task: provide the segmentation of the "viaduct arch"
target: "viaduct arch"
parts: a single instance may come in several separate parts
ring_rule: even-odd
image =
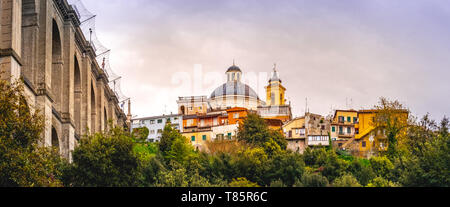
[[[126,116],[119,106],[119,100],[108,84],[109,81],[106,74],[97,62],[95,50],[83,34],[80,27],[81,23],[76,10],[65,0],[0,0],[0,63],[1,79],[11,81],[23,78],[25,85],[25,92],[26,100],[32,110],[39,110],[46,120],[43,135],[43,145],[57,147],[62,155],[70,160],[72,152],[83,134],[99,132],[106,129],[109,120],[117,126],[126,127]]]

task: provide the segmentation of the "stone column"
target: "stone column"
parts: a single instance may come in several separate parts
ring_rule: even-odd
[[[97,132],[103,131],[104,129],[104,88],[103,83],[101,79],[100,78],[97,82],[97,95],[96,93],[97,98],[96,107],[97,115],[96,128]]]
[[[63,56],[64,64],[62,69],[62,73],[61,104],[62,128],[62,155],[69,160],[71,159],[71,155],[75,145],[75,136],[74,113],[74,63],[75,45],[74,34],[71,23],[65,23],[64,27],[64,31],[59,31],[64,35],[63,42]]]
[[[0,0],[0,79],[1,79],[13,82],[17,80],[20,76],[21,66],[21,42],[22,34],[21,30],[22,20],[21,0]]]
[[[81,98],[81,115],[80,119],[81,121],[80,132],[80,136],[88,134],[87,133],[87,128],[91,129],[90,124],[90,105],[91,101],[90,97],[91,93],[90,85],[91,81],[91,75],[90,71],[91,65],[91,61],[87,54],[83,54],[82,63],[80,67],[81,79],[81,89],[82,93]]]

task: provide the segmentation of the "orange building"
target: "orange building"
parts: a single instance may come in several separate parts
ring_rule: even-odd
[[[227,109],[226,111],[228,115],[228,124],[237,124],[242,123],[245,118],[246,118],[248,114],[248,110],[246,108],[236,107],[235,108]]]

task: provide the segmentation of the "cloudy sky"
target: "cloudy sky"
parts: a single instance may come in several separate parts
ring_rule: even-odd
[[[326,115],[336,108],[369,108],[375,105],[381,96],[398,100],[407,106],[417,117],[429,113],[437,120],[450,113],[450,2],[446,0],[363,0],[215,0],[84,0],[85,7],[97,15],[96,32],[102,43],[112,49],[111,64],[116,73],[122,76],[122,91],[132,99],[132,114],[141,117],[177,112],[176,100],[179,96],[210,95],[214,89],[224,82],[224,74],[234,59],[244,73],[265,79],[270,73],[275,62],[287,91],[286,97],[292,102],[294,115],[298,116],[305,112],[306,98],[310,112]],[[264,82],[248,83],[265,100]],[[221,78],[207,78],[212,76]]]

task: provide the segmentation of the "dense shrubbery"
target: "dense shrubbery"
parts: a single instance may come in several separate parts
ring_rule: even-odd
[[[419,186],[450,186],[449,169],[450,151],[449,122],[445,118],[439,125],[425,117],[418,123],[410,124],[406,134],[399,133],[399,127],[392,125],[392,132],[388,131],[395,145],[383,156],[364,159],[354,157],[345,152],[325,148],[307,149],[302,155],[286,150],[287,143],[280,132],[270,130],[259,116],[251,114],[239,128],[237,140],[225,140],[208,143],[209,153],[198,152],[191,145],[188,140],[169,125],[164,128],[160,144],[146,142],[143,138],[149,131],[142,128],[131,133],[116,129],[83,138],[73,153],[73,163],[63,161],[53,150],[38,147],[42,125],[41,118],[27,108],[19,86],[11,86],[2,82],[0,88],[0,186],[131,186],[154,187],[206,187],[210,186],[253,187],[263,186],[280,187],[357,187],[361,186],[374,187]]]

